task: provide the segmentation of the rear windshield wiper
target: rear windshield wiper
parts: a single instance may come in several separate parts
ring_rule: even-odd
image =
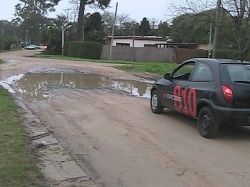
[[[245,83],[250,84],[250,81],[235,81],[233,82],[240,83]]]

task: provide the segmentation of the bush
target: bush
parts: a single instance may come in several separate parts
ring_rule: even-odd
[[[61,44],[62,46],[61,37],[61,30],[56,29],[52,29],[52,28],[47,32],[49,32],[48,35],[48,43],[46,42],[46,38],[44,42],[47,43],[47,49],[45,53],[48,54],[54,55],[58,55],[61,54]]]
[[[11,38],[6,37],[3,42],[1,37],[0,42],[0,50],[10,50],[11,46],[11,44],[15,44],[16,42],[17,41]]]
[[[53,41],[49,43],[48,43],[46,52],[44,53],[52,55],[57,55],[61,54],[61,41]]]
[[[102,44],[98,43],[90,42],[67,42],[65,46],[65,55],[73,57],[85,58],[90,59],[100,59],[101,57],[102,48]]]
[[[236,49],[220,49],[218,50],[217,51],[217,58],[230,59],[238,59],[238,50]],[[245,60],[249,61],[250,59],[250,53],[248,53],[244,55],[243,58]]]
[[[234,49],[218,49],[217,52],[216,56],[218,57],[216,58],[229,59],[237,59],[238,57],[238,51]]]

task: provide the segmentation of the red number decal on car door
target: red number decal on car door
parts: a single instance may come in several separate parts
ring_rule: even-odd
[[[183,89],[179,86],[176,86],[174,89],[173,94],[174,96],[181,97],[181,100],[179,101],[175,99],[174,102],[174,104],[176,111],[181,112],[185,114],[189,115],[193,117],[196,117],[197,113],[197,97],[196,90],[194,89],[186,89],[188,88]]]
[[[189,113],[192,117],[196,117],[197,113],[197,97],[196,90],[194,89],[190,89],[188,95],[188,103]]]
[[[183,111],[182,112],[188,115],[189,113],[187,99],[187,94],[188,90],[187,89],[183,89],[181,94],[183,105]]]
[[[173,93],[174,97],[175,96],[181,97],[182,90],[180,86],[175,86]],[[174,105],[176,110],[180,112],[182,112],[182,101],[180,101],[174,100]]]

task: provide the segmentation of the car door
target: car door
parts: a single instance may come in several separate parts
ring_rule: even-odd
[[[186,94],[189,84],[191,75],[196,63],[193,61],[189,61],[187,62],[186,62],[180,66],[175,70],[173,72],[170,78],[171,84],[165,88],[164,92],[166,93],[165,96],[165,104],[168,108],[181,112],[185,113],[186,109]]]
[[[216,95],[216,86],[214,77],[215,77],[214,73],[211,68],[210,65],[204,62],[197,62],[195,69],[194,69],[189,83],[188,90],[187,100],[188,110],[188,115],[192,116],[193,117],[197,117],[197,107],[199,103],[208,103],[213,102],[213,98],[216,98],[215,93]]]

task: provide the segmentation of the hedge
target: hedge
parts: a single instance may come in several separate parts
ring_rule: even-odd
[[[102,44],[98,43],[90,42],[67,42],[65,46],[65,55],[73,57],[85,58],[90,59],[99,59],[101,58],[102,48],[103,47]]]
[[[238,51],[234,49],[218,49],[216,52],[216,56],[217,58],[226,59],[237,59],[238,57]]]
[[[231,59],[238,59],[238,50],[234,49],[218,49],[217,52],[216,56],[218,57],[216,58]],[[249,53],[244,56],[244,60],[250,60],[250,53]]]

